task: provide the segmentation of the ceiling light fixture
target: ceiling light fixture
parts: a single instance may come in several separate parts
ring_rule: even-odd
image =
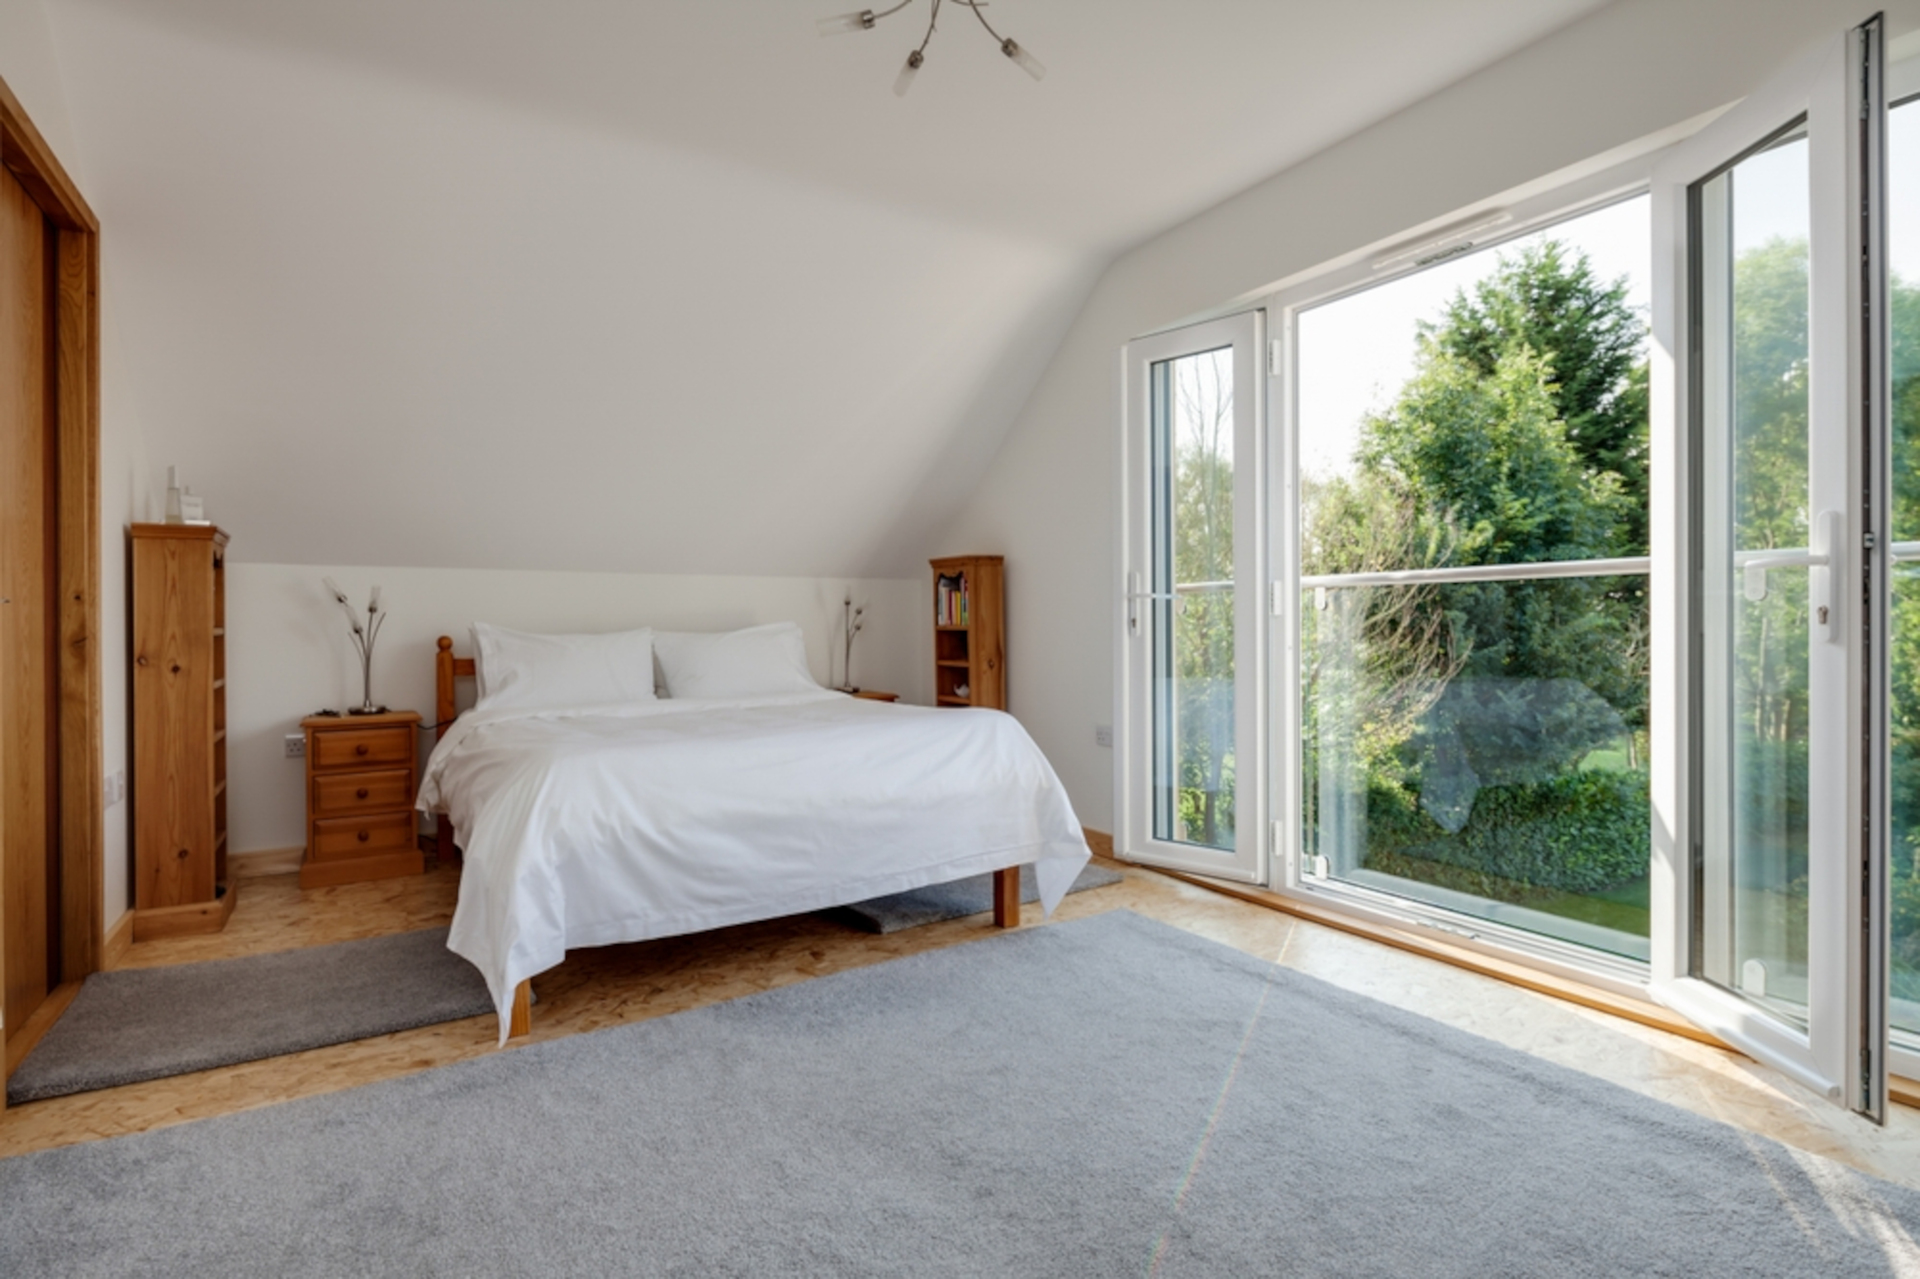
[[[998,45],[1002,53],[1038,81],[1044,77],[1046,68],[1012,38],[1004,38],[989,25],[982,12],[987,0],[932,0],[928,26],[919,46],[910,52],[894,84],[895,96],[904,96],[925,60],[925,50],[934,33],[941,4],[947,2],[968,8]],[[873,29],[878,21],[908,7],[915,0],[902,0],[898,4],[878,12],[868,9],[818,20],[820,36],[847,34]]]

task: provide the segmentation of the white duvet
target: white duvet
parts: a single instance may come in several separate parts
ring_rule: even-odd
[[[517,983],[560,963],[568,949],[681,934],[843,904],[1014,865],[1034,863],[1043,907],[1050,914],[1090,856],[1068,798],[1048,762],[1016,720],[995,710],[919,708],[826,692],[734,700],[675,699],[563,710],[468,712],[457,721],[429,758],[419,807],[450,815],[465,862],[449,945],[483,972],[501,1016],[502,1042]]]

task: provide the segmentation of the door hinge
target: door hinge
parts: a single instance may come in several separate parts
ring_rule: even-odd
[[[1268,375],[1272,377],[1280,376],[1283,368],[1283,340],[1277,337],[1269,339],[1268,356]]]
[[[1269,599],[1269,605],[1270,615],[1277,617],[1283,615],[1282,592],[1282,584],[1278,580],[1270,582]]]

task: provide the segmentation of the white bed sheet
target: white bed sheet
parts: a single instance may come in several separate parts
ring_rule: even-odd
[[[1043,908],[1050,914],[1090,856],[1070,801],[1048,762],[1017,721],[997,711],[893,705],[826,692],[722,701],[683,699],[540,711],[469,712],[456,722],[429,759],[419,798],[422,810],[449,814],[465,863],[449,945],[483,972],[500,1011],[502,1043],[516,984],[561,962],[568,949],[682,934],[853,902],[1009,866],[1034,863]]]

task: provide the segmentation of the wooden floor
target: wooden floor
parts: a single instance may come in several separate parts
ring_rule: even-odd
[[[1783,1077],[1745,1058],[1130,866],[1123,883],[1068,897],[1055,918],[1070,919],[1123,907],[1671,1103],[1920,1188],[1920,1111],[1899,1108],[1885,1130],[1846,1116]],[[877,936],[859,933],[809,915],[692,936],[574,953],[564,966],[534,981],[539,1000],[529,1043],[637,1021],[900,956],[992,937],[988,915]],[[10,1108],[0,1118],[0,1156],[143,1130],[361,1085],[496,1051],[494,1020],[486,1016],[230,1068]],[[440,869],[422,876],[303,892],[292,874],[247,880],[230,925],[223,934],[140,943],[129,950],[121,967],[148,966],[283,950],[442,924],[451,919],[458,872]],[[1023,908],[1028,925],[1041,923],[1036,905]]]

